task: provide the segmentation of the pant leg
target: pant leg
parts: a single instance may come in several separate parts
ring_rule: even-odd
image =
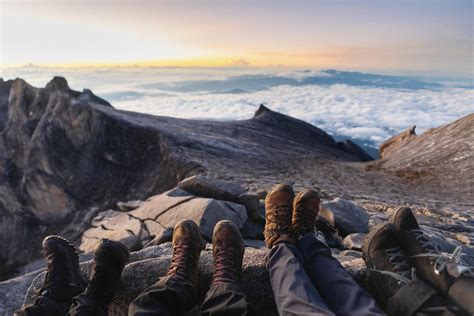
[[[99,302],[93,300],[85,294],[80,294],[74,298],[68,316],[108,316],[108,306],[103,303]]]
[[[222,284],[210,288],[206,295],[201,308],[201,314],[208,316],[236,316],[247,315],[248,305],[244,294],[239,286],[234,284]]]
[[[292,244],[281,243],[273,247],[270,251],[267,257],[267,268],[269,272],[271,284],[277,307],[280,316],[295,315],[303,316],[308,315],[335,315],[328,307],[312,283],[307,274],[302,263],[303,258],[298,249]]]
[[[36,302],[32,305],[25,306],[18,310],[13,314],[16,316],[65,316],[69,310],[70,304],[68,303],[58,303],[51,299],[46,296],[40,296],[34,301]]]
[[[297,243],[297,247],[304,257],[305,267],[308,274],[321,296],[332,311],[338,315],[386,315],[376,305],[375,301],[366,291],[361,288],[353,278],[332,255],[330,249],[322,242],[317,239],[315,233],[309,233],[301,238]]]
[[[149,316],[153,315],[168,316],[184,315],[194,307],[197,303],[197,296],[191,284],[178,278],[169,276],[163,278],[158,282],[147,289],[143,292],[130,304],[128,314],[132,316]]]

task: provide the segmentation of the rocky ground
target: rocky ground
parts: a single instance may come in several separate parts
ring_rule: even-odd
[[[70,89],[63,78],[55,78],[44,88],[35,88],[20,79],[0,83],[0,247],[5,250],[0,256],[0,279],[9,279],[0,283],[0,314],[8,315],[23,302],[25,292],[29,288],[27,300],[39,285],[45,268],[40,253],[41,238],[51,233],[60,234],[70,239],[84,252],[81,259],[85,271],[89,266],[90,254],[98,238],[110,238],[124,242],[135,252],[123,276],[123,287],[115,301],[112,315],[123,315],[126,304],[141,290],[159,278],[169,262],[172,227],[181,218],[190,218],[200,225],[204,238],[209,242],[213,225],[221,219],[231,219],[240,227],[246,241],[244,288],[258,311],[273,314],[274,307],[264,263],[265,250],[262,238],[264,215],[263,200],[267,191],[277,182],[292,183],[297,191],[305,186],[321,189],[324,201],[318,224],[336,256],[364,286],[364,265],[361,258],[360,245],[367,231],[376,224],[386,221],[388,213],[397,205],[409,205],[414,208],[423,227],[443,250],[449,252],[460,244],[464,249],[463,261],[474,265],[474,216],[474,114],[417,136],[413,127],[387,141],[381,148],[381,160],[374,161],[360,148],[350,142],[337,142],[322,130],[298,120],[272,111],[261,106],[251,120],[225,122],[179,119],[147,115],[117,110],[88,90],[77,92]],[[208,284],[212,260],[208,245],[202,257],[203,285]]]

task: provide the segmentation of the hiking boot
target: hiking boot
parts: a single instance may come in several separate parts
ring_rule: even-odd
[[[196,223],[191,220],[182,220],[176,224],[173,233],[172,243],[173,245],[173,253],[171,263],[167,276],[174,276],[184,281],[189,282],[197,293],[199,278],[199,258],[202,247],[202,238],[200,230]]]
[[[415,217],[412,211],[409,207],[400,207],[392,213],[389,218],[389,222],[394,224],[398,239],[402,250],[409,259],[411,264],[416,270],[416,275],[424,280],[443,293],[447,293],[449,288],[453,281],[452,277],[449,275],[443,265],[447,261],[441,255],[440,251],[434,246],[429,237],[421,230]]]
[[[371,230],[365,239],[362,246],[363,258],[366,263],[369,283],[377,300],[383,307],[387,307],[388,302],[402,286],[408,284],[411,280],[411,268],[407,259],[402,252],[397,242],[396,233],[395,228],[393,224],[386,223],[378,226]]]
[[[40,295],[47,296],[58,303],[67,302],[71,302],[72,298],[82,292],[86,286],[87,280],[80,270],[78,254],[74,246],[65,239],[59,236],[52,235],[45,238],[42,243],[43,250],[47,264],[47,273],[41,290],[39,291]]]
[[[212,241],[213,247],[214,268],[211,287],[224,283],[230,283],[239,285],[241,277],[242,265],[243,257],[245,248],[242,236],[237,226],[232,222],[227,220],[219,221],[214,228]]]
[[[294,234],[296,238],[299,238],[310,232],[314,231],[317,217],[319,213],[320,201],[320,196],[319,192],[313,189],[305,189],[297,194],[294,200],[293,205],[292,225]]]
[[[120,278],[123,270],[129,258],[129,249],[123,244],[119,242],[106,239],[101,239],[95,248],[92,266],[92,273],[88,284],[84,294],[96,302],[106,305],[109,305],[115,295],[120,283]]]
[[[292,234],[291,220],[292,216],[292,207],[294,196],[294,192],[291,186],[284,184],[278,184],[272,188],[272,189],[267,195],[265,200],[266,218],[265,228],[264,232],[265,242],[269,249],[275,245],[282,242],[295,243]]]

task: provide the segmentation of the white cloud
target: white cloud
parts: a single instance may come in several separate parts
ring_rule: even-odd
[[[306,121],[317,126],[330,133],[367,140],[379,144],[391,136],[417,124],[417,132],[420,133],[430,128],[451,122],[473,111],[474,97],[473,90],[454,88],[439,90],[402,90],[383,88],[356,87],[344,85],[326,86],[281,86],[253,93],[237,94],[225,94],[181,95],[166,97],[156,97],[146,96],[142,99],[113,103],[117,108],[158,115],[186,118],[233,120],[250,118],[260,103],[264,103],[272,109]]]
[[[106,69],[69,69],[31,68],[3,70],[0,76],[6,79],[20,77],[37,86],[43,86],[55,75],[61,75],[67,78],[71,87],[78,90],[89,88],[99,95],[105,95],[116,108],[152,114],[188,118],[232,120],[251,118],[260,103],[264,103],[272,109],[306,121],[334,135],[358,138],[374,144],[378,144],[407,128],[417,124],[417,133],[451,122],[474,111],[474,90],[450,87],[430,90],[406,90],[387,88],[348,86],[340,84],[328,86],[310,85],[306,86],[279,86],[251,93],[227,94],[210,94],[202,92],[184,93],[162,90],[162,86],[154,87],[155,83],[164,83],[168,85],[188,80],[196,81],[207,80],[223,80],[234,76],[254,74],[270,74],[299,79],[309,76],[324,76],[328,74],[316,70],[308,71],[283,72],[275,70],[265,70],[250,67],[237,69],[163,68]],[[144,84],[151,84],[151,87],[144,88]]]

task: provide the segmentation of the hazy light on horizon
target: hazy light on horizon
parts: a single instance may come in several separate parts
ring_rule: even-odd
[[[33,1],[0,1],[1,30],[0,66],[16,66],[30,63],[42,65],[111,65],[115,64],[173,66],[284,66],[333,67],[359,69],[419,71],[423,72],[472,74],[473,61],[472,0],[440,1],[436,0],[398,1],[266,1],[72,1],[37,0]]]

